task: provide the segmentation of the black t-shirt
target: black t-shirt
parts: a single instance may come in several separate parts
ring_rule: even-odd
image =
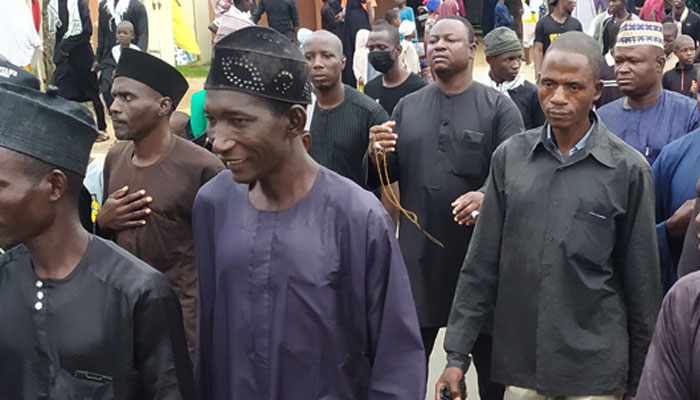
[[[550,15],[548,15],[537,22],[535,32],[535,41],[543,44],[543,55],[548,48],[552,40],[559,36],[560,34],[571,31],[583,31],[581,23],[575,18],[571,16],[567,16],[566,21],[562,24],[554,20]]]
[[[396,87],[388,88],[383,86],[381,75],[373,79],[366,84],[364,88],[364,93],[371,98],[375,100],[391,115],[396,105],[400,99],[426,86],[427,82],[417,75],[412,72],[405,81]]]
[[[700,15],[693,11],[689,10],[688,16],[687,16],[685,21],[682,25],[682,33],[690,36],[695,40],[696,45],[700,44]],[[676,22],[676,21],[671,13],[664,18],[662,22]]]
[[[38,90],[40,89],[40,82],[34,75],[20,67],[11,63],[7,60],[0,56],[0,82],[7,82],[26,87],[32,88]]]

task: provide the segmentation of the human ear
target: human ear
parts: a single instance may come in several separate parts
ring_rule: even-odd
[[[159,102],[159,111],[158,115],[161,117],[175,111],[173,108],[173,103],[171,98],[169,97],[162,97]]]
[[[307,117],[306,112],[306,108],[301,105],[295,104],[290,107],[287,111],[287,117],[289,121],[289,125],[287,129],[287,134],[292,137],[303,135],[306,123]]]
[[[48,200],[51,202],[55,202],[63,198],[68,189],[68,180],[65,174],[60,169],[54,169],[43,177],[39,187],[42,189],[47,189],[48,193]]]

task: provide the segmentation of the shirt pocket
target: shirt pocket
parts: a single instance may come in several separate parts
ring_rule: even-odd
[[[474,131],[467,130],[454,134],[451,138],[447,153],[450,170],[453,175],[466,179],[478,181],[482,181],[487,177],[489,165],[490,157],[487,150],[486,136],[482,133]]]
[[[574,214],[567,239],[566,246],[569,258],[579,264],[594,269],[603,270],[609,268],[610,263],[608,263],[614,248],[616,240],[616,229],[614,217],[611,212],[597,210],[595,211],[589,207],[580,207]]]
[[[98,375],[107,379],[97,380],[75,377],[70,374],[64,369],[58,368],[54,384],[51,391],[51,398],[56,399],[80,399],[103,400],[111,400],[115,399],[112,378],[110,377],[83,371],[87,375]]]

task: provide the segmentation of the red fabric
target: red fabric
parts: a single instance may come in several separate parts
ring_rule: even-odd
[[[459,15],[459,7],[456,0],[446,0],[439,6],[438,11],[438,21],[443,18],[450,15]]]
[[[39,2],[39,0],[32,0],[31,10],[34,24],[36,29],[38,33],[39,32],[41,20],[41,12]]]
[[[664,0],[646,0],[640,12],[640,18],[645,21],[650,21],[650,14],[653,9],[656,12],[655,21],[661,24],[664,17]]]
[[[466,18],[466,12],[464,2],[464,0],[456,0],[458,4],[459,10],[459,15]]]

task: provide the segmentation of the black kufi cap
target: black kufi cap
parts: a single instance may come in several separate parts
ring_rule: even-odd
[[[49,87],[46,94],[30,88],[7,83],[0,83],[0,146],[35,158],[53,166],[84,176],[89,160],[91,149],[97,134],[92,114],[84,107],[77,103],[59,97],[57,88]]]
[[[164,61],[147,53],[133,49],[126,48],[122,50],[120,58],[114,73],[114,77],[124,77],[133,79],[142,83],[150,87],[162,95],[171,98],[175,109],[183,97],[186,93],[189,86],[188,82],[178,70]]]
[[[296,45],[279,32],[265,27],[253,26],[238,30],[228,35],[216,43],[209,73],[204,86],[206,90],[231,90],[291,103],[311,104],[311,87],[308,81],[308,64]]]

